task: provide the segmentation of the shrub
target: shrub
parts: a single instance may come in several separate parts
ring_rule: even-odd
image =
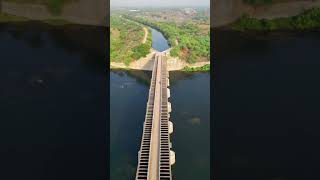
[[[49,0],[47,5],[48,9],[51,13],[55,15],[59,15],[62,11],[63,10],[63,6],[65,2],[64,0]]]
[[[285,18],[280,18],[269,20],[264,19],[260,20],[255,18],[252,18],[247,15],[242,16],[232,25],[233,29],[239,30],[241,31],[250,30],[254,30],[261,31],[259,30],[267,31],[281,29],[288,29],[292,30],[294,29],[299,30],[314,29],[320,27],[320,8],[312,8],[314,9],[307,10],[302,13],[299,15],[293,17]]]
[[[140,44],[140,45],[134,48],[133,49],[133,53],[131,57],[136,60],[140,59],[142,57],[146,57],[146,56],[150,51],[149,52],[150,48],[147,44]]]

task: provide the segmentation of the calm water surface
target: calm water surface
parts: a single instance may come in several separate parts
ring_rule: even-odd
[[[241,179],[254,180],[261,179],[266,180],[319,179],[320,148],[319,144],[320,134],[320,113],[319,109],[320,95],[320,86],[319,82],[320,72],[319,50],[320,46],[320,35],[316,33],[293,34],[281,33],[270,35],[247,35],[229,32],[215,32],[216,62],[215,79],[214,138],[214,176],[216,180],[226,180]]]
[[[176,154],[176,164],[172,167],[173,173],[173,179],[178,180],[196,180],[194,179],[208,180],[210,176],[210,104],[210,73],[194,73],[170,72],[170,83],[171,97],[169,100],[172,104],[171,120],[174,125],[174,132],[171,136],[173,148]],[[111,134],[111,154],[110,171],[112,180],[133,180],[135,176],[138,157],[138,152],[140,148],[141,139],[151,76],[151,72],[141,71],[111,71],[110,86],[111,108],[110,106],[111,118],[110,126]],[[152,29],[153,48],[159,51],[163,51],[169,48],[168,42],[159,31]]]
[[[107,122],[107,95],[108,89],[106,84],[108,75],[104,69],[105,54],[99,50],[99,46],[103,49],[101,42],[93,39],[104,38],[105,30],[83,27],[79,27],[60,29],[51,28],[45,25],[33,24],[2,25],[0,27],[0,120],[0,156],[2,167],[0,179],[35,179],[48,180],[81,179],[86,180],[90,179],[103,180],[107,179],[107,152],[105,131]]]
[[[170,82],[171,96],[170,100],[173,110],[171,114],[171,120],[174,124],[174,132],[171,137],[173,145],[173,149],[176,154],[176,163],[173,167],[173,179],[180,180],[209,179],[210,173],[210,119],[209,115],[210,109],[210,73],[194,73],[170,72]],[[137,156],[140,146],[143,125],[150,80],[151,78],[151,72],[141,71],[112,71],[110,79],[111,117],[110,129],[111,131],[111,172],[111,180],[134,180],[137,163]]]
[[[163,35],[162,33],[155,29],[151,28],[152,32],[152,48],[154,48],[154,49],[159,51],[160,52],[167,50],[169,48],[170,48],[169,44],[167,40]]]

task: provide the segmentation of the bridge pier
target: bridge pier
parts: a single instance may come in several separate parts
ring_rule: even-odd
[[[168,111],[169,113],[172,112],[171,103],[169,101],[167,107],[168,105]]]
[[[172,150],[172,145],[170,141],[170,136],[173,132],[173,123],[169,120],[171,110],[172,112],[171,103],[167,100],[170,96],[170,89],[168,88],[169,82],[169,75],[167,68],[166,61],[162,59],[164,55],[156,54],[152,73],[152,77],[149,91],[149,95],[144,125],[141,145],[138,157],[138,166],[136,174],[136,180],[172,180],[171,167],[175,162],[175,154]]]
[[[170,165],[176,164],[175,163],[175,152],[171,150],[170,151]]]
[[[173,132],[173,124],[170,120],[169,122],[169,134],[172,134]]]

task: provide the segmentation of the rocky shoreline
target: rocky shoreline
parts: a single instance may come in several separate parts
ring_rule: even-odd
[[[110,69],[118,69],[137,70],[141,70],[152,71],[151,65],[153,62],[153,60],[150,60],[149,63],[146,63],[137,61],[127,66],[123,63],[111,62],[110,65]],[[173,61],[169,60],[167,61],[168,71],[180,71],[186,68],[186,67],[191,68],[199,68],[210,64],[210,62],[200,62],[192,64],[185,63],[184,61],[179,60],[175,60]]]
[[[155,50],[151,49],[151,53],[149,54],[145,57],[133,62],[128,65],[124,64],[126,63],[118,62],[111,62],[110,65],[110,69],[122,69],[141,70],[152,71],[154,62],[154,58],[153,58],[156,52]],[[168,71],[178,71],[182,70],[187,67],[193,68],[197,68],[202,67],[209,64],[211,63],[209,61],[201,62],[197,62],[192,64],[188,63],[185,61],[178,58],[167,56],[167,65]]]

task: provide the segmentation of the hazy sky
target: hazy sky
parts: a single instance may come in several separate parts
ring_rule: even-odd
[[[137,7],[144,6],[151,6],[155,7],[160,6],[185,6],[183,7],[190,6],[209,6],[210,4],[210,0],[111,0],[110,3],[112,7],[116,7],[123,6],[121,7],[129,6],[133,6]]]

